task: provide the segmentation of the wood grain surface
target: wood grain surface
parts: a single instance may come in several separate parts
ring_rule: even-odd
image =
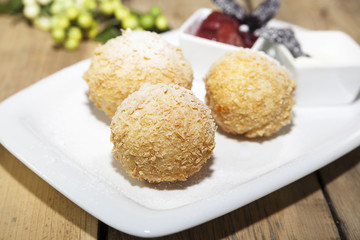
[[[360,239],[360,147],[325,167],[277,191],[228,214],[185,231],[156,239],[227,239]],[[0,146],[0,239],[140,239],[109,227],[81,209],[31,171],[2,146]],[[0,102],[6,98],[46,76],[90,56],[97,43],[89,41],[81,44],[79,49],[72,52],[54,48],[53,42],[48,33],[31,28],[27,23],[14,16],[0,15]],[[311,29],[328,29],[344,31],[360,43],[360,0],[283,0],[280,10],[276,18]],[[201,7],[217,8],[210,0],[126,0],[125,4],[136,10],[145,11],[155,4],[161,6],[165,15],[169,18],[172,28],[177,28],[197,9]],[[254,7],[260,1],[253,1]]]

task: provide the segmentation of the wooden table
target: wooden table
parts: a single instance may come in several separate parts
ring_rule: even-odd
[[[226,215],[193,228],[161,239],[360,239],[360,147],[329,165],[275,192]],[[138,239],[108,227],[70,201],[25,166],[4,148],[0,145],[0,239]],[[16,17],[0,15],[1,36],[0,41],[0,100],[4,99],[44,77],[81,60],[89,57],[96,44],[90,41],[82,44],[78,50],[71,52],[53,48],[53,42],[49,34],[30,27],[23,21],[18,21]],[[277,18],[311,29],[336,29],[348,33],[360,44],[360,0],[283,0]],[[173,28],[178,28],[187,17],[200,7],[215,7],[210,0],[158,0],[131,0],[124,3],[140,11],[147,10],[150,5],[157,4],[163,8],[164,14],[168,17]]]

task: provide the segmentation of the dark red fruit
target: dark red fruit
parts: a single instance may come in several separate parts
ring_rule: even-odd
[[[212,31],[216,31],[219,27],[220,26],[220,22],[218,18],[218,15],[222,13],[219,12],[213,12],[203,21],[200,27],[200,29]]]
[[[216,32],[211,31],[203,29],[201,29],[196,33],[196,37],[197,36],[207,39],[211,40],[215,40],[216,42]]]
[[[223,23],[217,31],[216,38],[216,40],[220,42],[229,44],[237,46],[245,46],[245,45],[239,33],[236,28],[234,28],[231,24],[227,23]]]
[[[253,34],[249,33],[239,32],[240,22],[236,19],[221,12],[214,11],[203,21],[195,35],[204,38],[238,46],[251,48],[257,38]]]
[[[254,45],[255,41],[259,38],[251,33],[245,32],[240,32],[240,34],[244,42],[245,47],[248,48],[250,48]]]

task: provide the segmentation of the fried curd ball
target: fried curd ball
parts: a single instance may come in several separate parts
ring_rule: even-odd
[[[113,149],[114,157],[121,162],[122,166],[132,177],[150,182],[165,182],[184,181],[191,175],[199,171],[204,163],[210,158],[215,145],[215,136],[216,126],[210,110],[207,106],[194,96],[191,91],[175,84],[150,84],[146,83],[137,91],[132,94],[122,102],[111,122],[111,140],[114,145]]]
[[[184,57],[180,48],[172,45],[164,40],[157,34],[153,32],[143,31],[135,31],[127,30],[122,32],[122,35],[109,41],[103,45],[96,48],[92,56],[90,67],[83,77],[87,83],[89,88],[89,99],[94,102],[97,107],[102,110],[111,118],[122,101],[131,93],[139,89],[140,85],[145,82],[154,83],[175,83],[186,88],[191,89],[193,77],[193,72],[190,63]]]
[[[249,49],[241,49],[228,53],[216,61],[211,67],[204,80],[206,88],[206,103],[210,108],[217,123],[225,132],[236,134],[243,134],[247,137],[269,136],[291,122],[292,116],[292,108],[295,103],[293,99],[293,94],[296,87],[295,81],[290,78],[288,71],[275,60],[264,53]]]

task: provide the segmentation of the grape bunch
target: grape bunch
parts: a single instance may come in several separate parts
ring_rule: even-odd
[[[105,42],[109,39],[117,36],[121,34],[120,29],[146,30],[160,32],[166,31],[169,27],[167,18],[162,13],[161,7],[156,6],[152,6],[147,13],[140,13],[132,10],[122,4],[121,0],[22,0],[23,6],[23,15],[36,27],[42,30],[50,32],[52,37],[58,45],[62,45],[69,50],[73,50],[77,48],[81,40],[88,39],[94,39],[101,42]]]

